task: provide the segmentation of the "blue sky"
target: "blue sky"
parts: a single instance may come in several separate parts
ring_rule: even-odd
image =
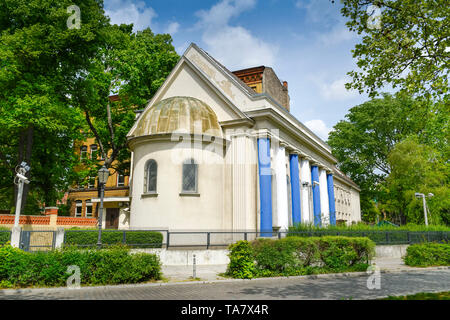
[[[352,56],[351,51],[360,40],[357,34],[349,32],[340,13],[341,6],[338,0],[333,4],[328,0],[124,0],[104,0],[106,13],[110,16],[112,23],[133,23],[136,31],[149,27],[156,33],[171,33],[176,51],[181,55],[190,43],[194,42],[213,56],[231,71],[244,68],[263,65],[272,67],[282,81],[288,81],[291,101],[291,113],[323,139],[327,139],[328,133],[335,124],[344,117],[350,108],[367,100],[367,96],[345,89],[344,84],[348,79],[346,73],[356,68],[356,63]]]

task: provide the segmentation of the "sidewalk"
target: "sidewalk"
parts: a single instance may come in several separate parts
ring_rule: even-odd
[[[163,266],[162,270],[165,281],[170,282],[195,281],[193,278],[193,265],[189,266]],[[375,265],[379,267],[381,272],[396,272],[418,270],[425,270],[428,268],[418,268],[406,266],[401,258],[374,258],[372,261]],[[196,265],[196,281],[206,281],[225,280],[226,278],[219,276],[220,273],[224,273],[226,271],[227,265]]]

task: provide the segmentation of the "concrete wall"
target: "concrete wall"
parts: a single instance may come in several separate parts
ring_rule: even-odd
[[[220,147],[216,150],[206,150],[201,142],[192,149],[190,145],[182,145],[178,142],[168,140],[137,144],[134,148],[134,172],[132,184],[132,200],[130,210],[130,228],[156,228],[174,230],[218,230],[223,229],[224,203],[224,157],[220,153]],[[182,162],[193,157],[198,165],[198,194],[192,195],[181,194],[182,190]],[[144,195],[144,176],[145,164],[150,159],[154,159],[157,163],[157,190],[155,195]]]
[[[226,249],[212,250],[178,250],[156,249],[131,249],[132,253],[144,252],[158,255],[163,265],[171,266],[172,265],[184,266],[193,264],[193,256],[195,253],[196,259],[196,265],[224,265],[229,263],[228,250]],[[376,246],[376,258],[402,258],[406,253],[406,249],[409,245],[387,245],[383,246]]]
[[[197,256],[196,257],[196,265],[223,265],[229,263],[228,253],[228,249],[218,250],[178,250],[156,249],[132,249],[131,252],[134,253],[142,252],[154,254],[158,255],[163,265],[173,265],[184,266],[193,264],[193,255]]]

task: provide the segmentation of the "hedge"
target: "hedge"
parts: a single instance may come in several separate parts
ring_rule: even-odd
[[[127,248],[118,246],[103,250],[81,250],[73,247],[45,252],[30,253],[8,245],[0,246],[0,287],[56,286],[65,286],[67,279],[71,274],[67,273],[68,266],[75,265],[80,267],[81,285],[98,285],[115,284],[136,283],[161,279],[161,265],[157,255],[144,253],[130,254]]]
[[[234,278],[248,278],[274,276],[287,276],[323,273],[353,271],[366,271],[374,254],[375,243],[368,238],[338,237],[327,236],[306,238],[300,237],[287,237],[279,240],[265,239],[258,239],[251,242],[245,241],[240,241],[229,246],[229,252],[230,261],[226,274]]]
[[[423,244],[418,244],[410,245],[407,249],[404,259],[405,264],[411,266],[423,267],[432,266],[450,266],[450,244],[432,243],[427,243]]]
[[[11,234],[9,231],[3,231],[1,228],[0,231],[0,244],[4,244],[8,242],[9,240],[10,242]]]
[[[134,248],[161,248],[163,241],[163,235],[159,232],[150,231],[102,231],[102,244],[107,245],[123,244],[123,236],[124,232],[126,236],[126,242],[125,244]],[[98,231],[86,230],[79,230],[73,231],[67,230],[65,233],[65,245],[71,245],[84,247],[89,246],[96,246],[98,239]]]

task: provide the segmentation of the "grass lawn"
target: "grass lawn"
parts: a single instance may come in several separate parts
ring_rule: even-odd
[[[402,296],[390,296],[386,298],[380,299],[383,300],[450,300],[450,291],[446,291],[448,292],[430,293],[420,293],[412,295]]]

